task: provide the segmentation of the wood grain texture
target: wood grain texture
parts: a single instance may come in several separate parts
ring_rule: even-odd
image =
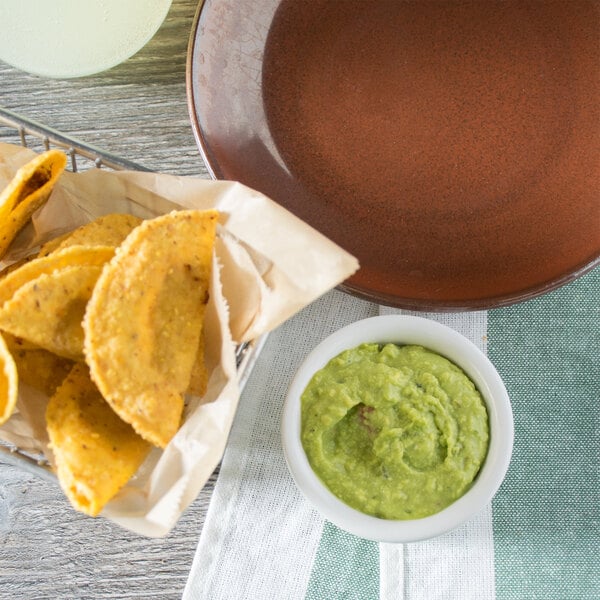
[[[101,518],[93,519],[77,513],[71,508],[58,486],[5,463],[0,454],[0,599],[153,598],[181,598],[216,477],[216,472],[171,533],[163,539],[148,539],[132,534]],[[157,171],[208,178],[197,148],[188,116],[185,82],[186,51],[198,0],[174,0],[169,15],[153,39],[137,54],[117,67],[96,76],[69,80],[50,80],[26,74],[0,62],[0,105],[78,139]],[[0,127],[0,141],[16,141],[15,136]]]

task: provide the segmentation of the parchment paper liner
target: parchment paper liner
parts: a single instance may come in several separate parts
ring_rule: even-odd
[[[105,508],[102,515],[128,529],[147,536],[158,537],[168,533],[185,509],[195,498],[221,459],[239,398],[238,375],[235,362],[236,343],[258,339],[356,271],[358,264],[356,259],[265,196],[238,183],[128,171],[113,172],[95,169],[79,174],[65,173],[46,205],[34,217],[33,224],[21,233],[0,265],[0,269],[35,250],[42,243],[106,213],[122,212],[148,218],[180,208],[217,208],[221,214],[206,322],[206,358],[210,375],[207,393],[203,398],[190,397],[186,406],[183,425],[164,451],[154,450],[132,480]],[[43,452],[51,461],[43,417],[47,398],[24,385],[20,387],[17,411],[0,430],[0,437],[24,450]],[[17,169],[35,154],[30,150],[7,144],[0,144],[0,188],[7,184]]]

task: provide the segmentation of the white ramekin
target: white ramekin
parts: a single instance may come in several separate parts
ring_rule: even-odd
[[[284,405],[282,421],[282,440],[285,457],[292,476],[301,492],[325,518],[344,530],[364,538],[382,542],[412,542],[435,537],[457,527],[478,513],[489,503],[503,481],[510,462],[514,435],[512,412],[509,398],[503,382],[492,363],[476,345],[453,329],[426,318],[400,315],[385,315],[361,320],[339,330],[320,343],[307,357],[298,370],[290,385]],[[387,520],[367,515],[350,507],[333,495],[312,470],[302,446],[300,437],[301,395],[314,374],[341,352],[367,342],[421,345],[444,356],[463,369],[474,382],[486,403],[489,417],[490,441],[486,459],[473,485],[463,496],[441,511],[428,517],[412,520]]]

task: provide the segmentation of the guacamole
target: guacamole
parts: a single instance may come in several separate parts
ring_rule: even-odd
[[[484,401],[471,380],[459,367],[445,358],[421,346],[367,343],[341,353],[314,375],[302,395],[301,441],[313,470],[333,494],[355,509],[380,518],[400,520],[426,517],[442,510],[465,493],[477,475],[486,456],[489,439],[488,416]]]

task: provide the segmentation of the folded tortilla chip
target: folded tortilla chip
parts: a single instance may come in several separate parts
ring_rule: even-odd
[[[208,380],[208,373],[205,361],[204,343],[205,343],[204,329],[202,329],[198,347],[192,369],[190,380],[187,391],[187,393],[201,397],[206,393]]]
[[[35,211],[39,209],[48,199],[58,179],[66,167],[67,157],[63,152],[56,150],[50,150],[39,155],[19,169],[9,184],[0,195],[0,257],[4,256],[8,248],[21,229],[28,223]]]
[[[68,232],[50,239],[41,246],[36,257],[37,258],[41,258],[47,256],[58,249],[62,244],[64,242],[69,238],[73,231],[68,231]]]
[[[114,247],[108,246],[73,246],[47,256],[29,261],[7,274],[4,278],[0,279],[0,307],[15,294],[20,287],[36,279],[41,275],[52,273],[66,267],[80,265],[101,266],[111,259],[115,251]]]
[[[53,395],[69,373],[74,364],[72,360],[61,357],[43,349],[40,348],[36,349],[26,349],[10,350],[17,368],[19,383],[22,383],[42,392],[49,397]]]
[[[197,353],[207,300],[218,211],[183,210],[170,213],[144,222],[132,231],[103,270],[88,304],[84,320],[84,352],[93,379],[103,396],[122,419],[130,423],[139,434],[156,446],[165,447],[179,427],[183,409],[183,396],[190,382],[193,365]]]
[[[27,350],[36,350],[40,347],[22,338],[13,335],[5,331],[1,333],[8,348],[8,349],[14,357],[17,352]]]
[[[18,394],[18,377],[16,364],[8,348],[2,335],[0,333],[0,425],[8,420],[15,408]]]
[[[50,273],[45,273],[21,286],[12,297],[0,306],[0,329],[53,353],[71,360],[83,360],[83,341],[84,337],[82,322],[86,307],[103,266],[75,265],[56,270]]]
[[[0,273],[0,280],[7,276],[12,272],[18,269],[28,262],[36,258],[36,254],[32,254],[25,257],[5,267]]]
[[[74,230],[47,242],[40,249],[38,256],[41,257],[74,245],[87,246],[119,246],[131,231],[142,222],[141,218],[128,214],[112,213],[100,217]]]
[[[132,477],[144,460],[151,447],[126,423],[121,420],[104,400],[91,380],[86,366],[79,362],[73,368],[63,383],[49,402],[46,413],[46,419],[51,448],[54,455],[59,482],[74,508],[91,516],[96,516],[106,504]]]

